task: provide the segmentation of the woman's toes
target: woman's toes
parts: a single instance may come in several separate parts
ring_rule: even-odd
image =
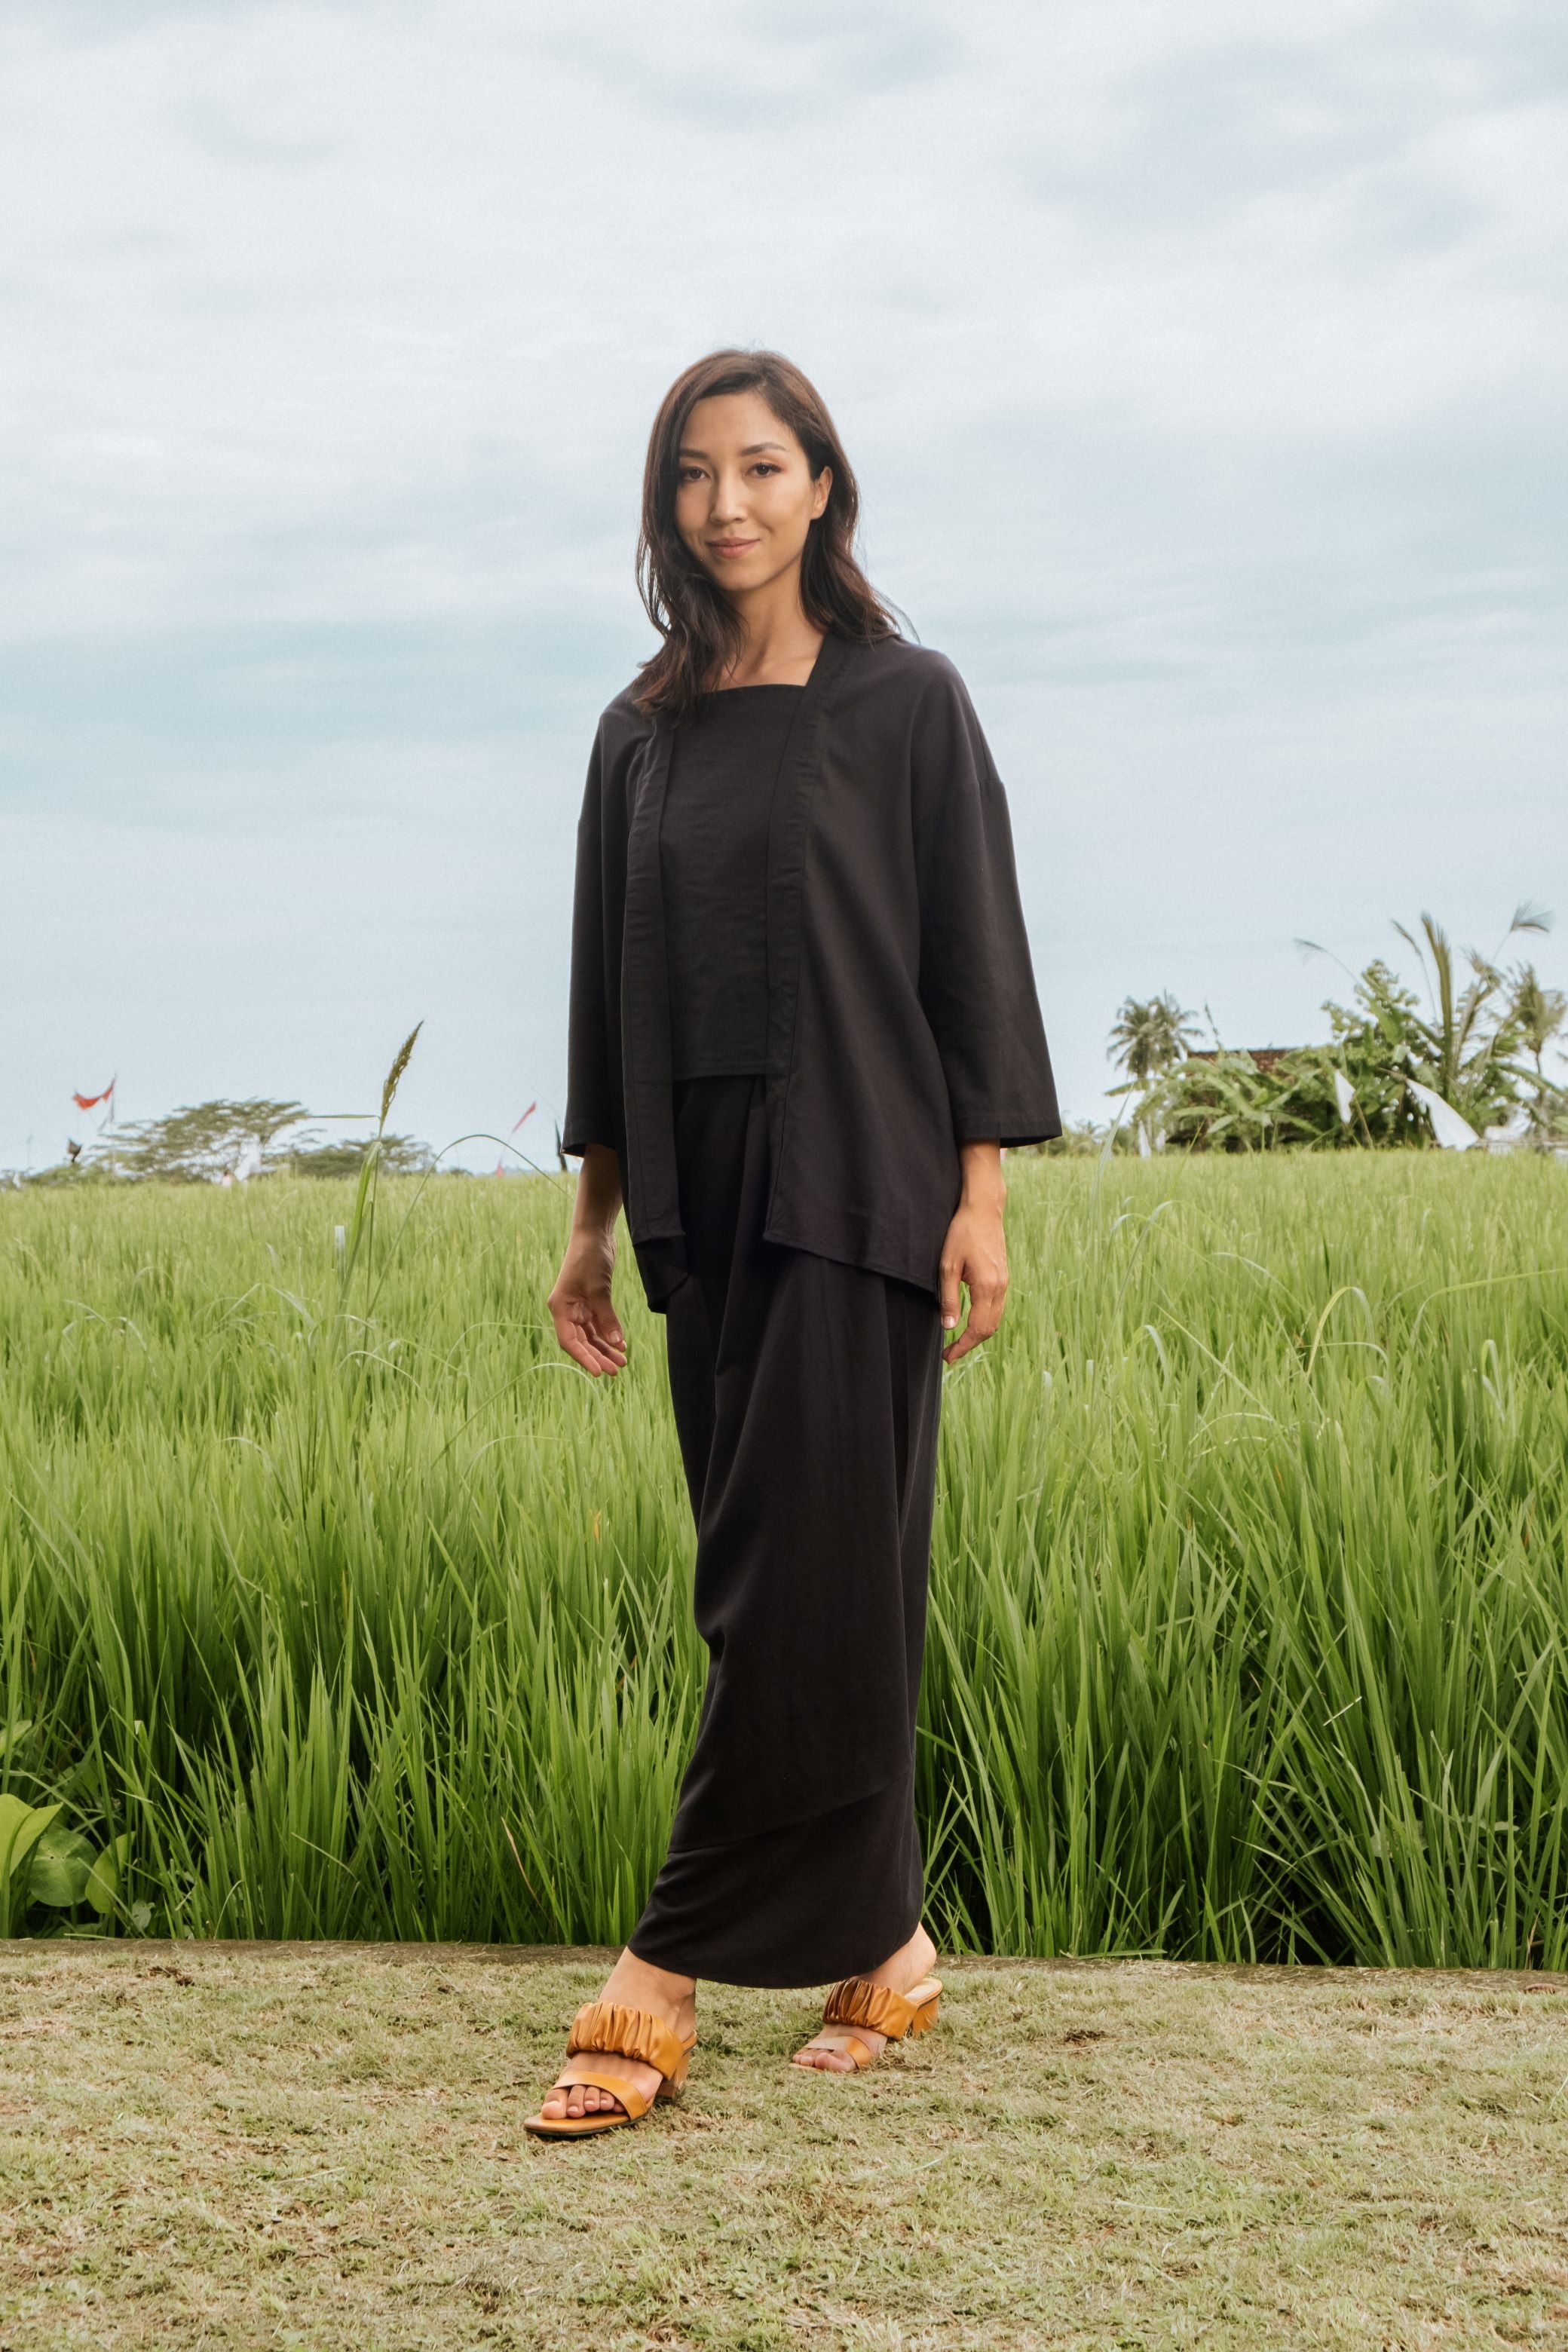
[[[549,2120],[577,2120],[586,2116],[621,2111],[623,2104],[615,2095],[594,2085],[575,2084],[568,2085],[557,2084],[545,2093],[540,2112]]]
[[[816,2071],[854,2071],[853,2062],[846,2053],[830,2045],[813,2043],[805,2046],[795,2054],[795,2062]]]
[[[595,2085],[578,2084],[573,2088],[567,2112],[572,2118],[616,2111],[621,2104],[614,2095]]]

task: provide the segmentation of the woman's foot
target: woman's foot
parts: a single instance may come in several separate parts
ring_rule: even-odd
[[[793,2063],[822,2071],[858,2072],[858,2062],[847,2047],[852,2040],[870,2051],[872,2060],[880,2056],[888,2037],[862,2025],[850,2030],[826,2025],[794,2055]],[[918,1927],[909,1942],[879,1967],[868,1972],[868,1981],[885,1986],[900,1994],[908,1994],[926,1978],[936,1957],[935,1946],[922,1927]]]
[[[669,2025],[682,2041],[689,2041],[696,2030],[695,1980],[657,1969],[637,1958],[628,1949],[623,1951],[599,1999],[649,2012]],[[574,2084],[552,2087],[542,2102],[541,2116],[552,2121],[601,2114],[626,2113],[625,2105],[609,2091],[594,2084]],[[647,2099],[654,2097],[663,2078],[654,2066],[618,2054],[595,2057],[595,2068],[625,2075],[629,2086]]]

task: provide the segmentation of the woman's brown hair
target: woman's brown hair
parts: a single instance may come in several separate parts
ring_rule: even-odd
[[[682,719],[693,712],[742,646],[741,623],[724,593],[690,555],[674,523],[679,452],[689,412],[700,400],[754,390],[801,444],[814,478],[831,467],[832,482],[826,509],[810,526],[800,571],[804,611],[816,626],[865,644],[899,634],[892,613],[873,590],[854,556],[859,499],[856,480],[826,404],[808,379],[780,353],[731,349],[712,352],[686,370],[667,392],[654,424],[647,455],[637,568],[641,598],[664,644],[643,667],[635,699],[644,713]]]

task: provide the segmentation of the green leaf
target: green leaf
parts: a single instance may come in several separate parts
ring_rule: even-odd
[[[82,1900],[89,1872],[95,1855],[91,1842],[82,1833],[51,1828],[44,1832],[34,1846],[27,1885],[27,1899],[55,1907],[67,1907]]]
[[[18,1874],[31,1850],[61,1809],[58,1803],[44,1807],[31,1807],[12,1793],[0,1794],[0,1887]]]
[[[121,1879],[128,1858],[130,1840],[128,1834],[121,1834],[100,1851],[87,1874],[84,1888],[85,1898],[100,1915],[108,1915],[117,1903]]]

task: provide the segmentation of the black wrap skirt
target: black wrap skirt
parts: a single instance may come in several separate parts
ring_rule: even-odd
[[[644,1961],[689,1976],[763,1987],[804,1987],[872,1969],[909,1938],[920,1918],[923,1864],[912,1806],[915,1727],[923,1645],[942,1373],[939,1306],[924,1288],[763,1240],[770,1164],[762,1078],[710,1076],[675,1087],[676,1142],[688,1269],[666,1306],[670,1391],[696,1525],[695,1615],[710,1656],[704,1701],[666,1859],[629,1946]]]

